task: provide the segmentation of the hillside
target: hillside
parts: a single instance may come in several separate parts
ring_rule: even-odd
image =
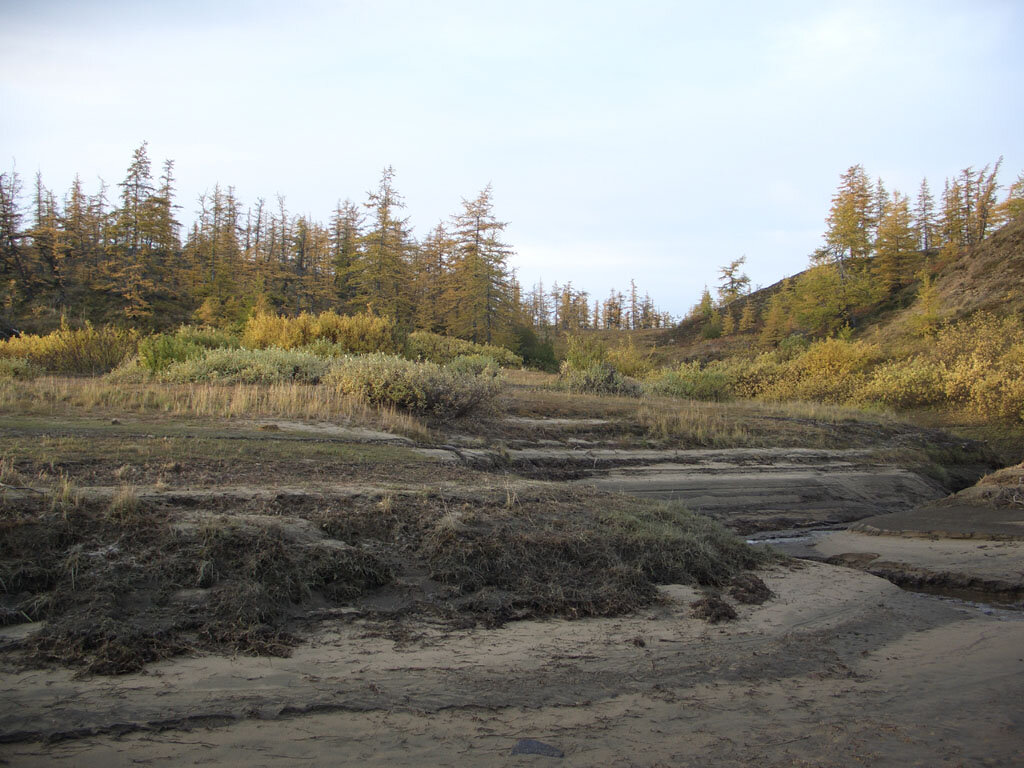
[[[1018,220],[1002,228],[958,259],[940,267],[933,278],[935,310],[940,320],[950,322],[966,319],[979,312],[988,312],[1000,318],[1024,316],[1024,220]],[[727,309],[738,315],[752,302],[759,320],[758,327],[751,331],[709,339],[703,336],[705,321],[699,317],[684,318],[675,328],[648,337],[646,346],[656,348],[666,360],[713,360],[750,352],[752,343],[756,343],[770,299],[784,289],[784,280],[735,300]],[[915,301],[921,288],[920,280],[893,292],[871,306],[854,312],[853,337],[883,344],[887,347],[904,348],[916,346],[913,319],[922,309]],[[788,279],[797,282],[805,272]]]

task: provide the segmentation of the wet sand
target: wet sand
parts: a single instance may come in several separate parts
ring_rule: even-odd
[[[5,671],[0,685],[0,757],[12,765],[42,766],[197,765],[460,765],[674,765],[845,766],[856,764],[904,766],[1019,765],[1023,761],[1024,625],[1018,613],[993,615],[903,591],[882,579],[847,568],[807,562],[761,574],[777,596],[761,606],[737,605],[738,621],[714,626],[688,616],[697,593],[685,586],[664,587],[664,603],[629,617],[575,621],[525,621],[499,628],[453,631],[421,624],[399,643],[379,636],[372,622],[340,619],[324,622],[289,659],[204,657],[153,664],[144,674],[77,680],[66,670]],[[511,754],[521,738],[533,738],[561,750],[565,758]]]

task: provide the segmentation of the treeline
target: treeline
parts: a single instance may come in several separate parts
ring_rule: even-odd
[[[391,167],[384,170],[377,188],[360,205],[349,200],[339,203],[326,224],[289,212],[283,197],[244,206],[232,187],[217,186],[200,197],[192,224],[185,229],[180,222],[182,208],[175,200],[174,163],[168,159],[156,177],[145,144],[135,150],[123,182],[88,194],[78,177],[62,199],[47,188],[38,174],[28,195],[17,172],[0,174],[0,301],[7,326],[43,332],[66,322],[122,325],[156,331],[188,322],[238,328],[252,314],[372,313],[390,318],[406,329],[436,332],[486,344],[514,345],[537,329],[658,327],[671,319],[655,309],[649,297],[639,298],[634,285],[628,298],[617,293],[590,309],[587,294],[573,289],[571,283],[545,291],[541,283],[524,295],[509,261],[513,251],[502,235],[506,225],[495,216],[490,185],[419,241],[413,235]]]
[[[710,338],[744,332],[758,333],[767,346],[774,345],[793,334],[826,336],[846,326],[854,326],[858,318],[909,286],[915,286],[924,330],[935,319],[937,310],[931,278],[946,266],[964,257],[972,248],[1008,222],[1024,216],[1024,173],[1020,174],[1001,200],[998,177],[1002,159],[981,169],[966,168],[946,182],[937,202],[926,179],[921,182],[915,200],[895,189],[890,193],[882,179],[872,180],[860,164],[850,167],[842,176],[832,200],[822,247],[812,253],[809,270],[784,282],[761,307],[748,298],[749,280],[739,270],[745,259],[738,259],[722,269],[717,302],[706,288],[699,304],[688,315],[701,323],[703,336]]]

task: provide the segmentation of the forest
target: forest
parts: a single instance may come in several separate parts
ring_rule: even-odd
[[[45,186],[39,173],[30,191],[15,171],[0,174],[0,276],[3,319],[9,327],[34,332],[51,331],[62,322],[124,325],[154,332],[190,322],[238,329],[252,313],[317,314],[328,310],[345,314],[368,312],[389,317],[407,329],[437,332],[475,342],[515,345],[526,329],[658,328],[672,321],[631,283],[628,293],[614,290],[601,302],[567,283],[546,288],[540,282],[524,292],[509,261],[514,249],[501,238],[506,224],[495,216],[491,186],[462,201],[462,209],[418,240],[413,236],[392,167],[385,168],[378,184],[363,203],[339,202],[327,224],[288,211],[284,196],[243,205],[233,187],[217,185],[201,196],[191,224],[183,228],[184,208],[175,198],[174,161],[164,161],[156,177],[145,142],[135,150],[123,180],[112,189],[104,185],[90,195],[77,177],[62,199]]]

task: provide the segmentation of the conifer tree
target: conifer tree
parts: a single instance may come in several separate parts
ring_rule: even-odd
[[[401,322],[407,322],[411,315],[407,290],[409,283],[408,257],[412,244],[407,218],[398,218],[397,212],[406,206],[394,186],[394,169],[389,166],[384,169],[377,189],[368,193],[368,199],[364,206],[370,212],[371,228],[361,239],[360,258],[353,277],[356,304]]]
[[[733,311],[729,309],[724,309],[722,313],[722,335],[727,336],[734,334],[736,330],[737,322]]]
[[[756,310],[753,301],[748,299],[744,304],[743,309],[738,324],[738,331],[743,332],[754,329],[756,322]]]
[[[750,278],[740,270],[746,261],[746,256],[742,256],[719,269],[719,282],[718,293],[720,304],[726,306],[744,294],[749,291]]]
[[[1011,222],[1024,219],[1024,172],[1021,172],[1015,181],[1009,187],[1006,199],[993,210],[993,227],[997,228]]]
[[[108,246],[105,273],[107,290],[121,298],[123,315],[131,322],[137,323],[149,318],[152,313],[152,301],[157,285],[153,277],[152,250],[150,246],[152,233],[151,200],[154,190],[152,182],[151,164],[147,152],[147,142],[135,150],[125,178],[121,183],[120,206],[114,213],[112,240]]]
[[[344,311],[359,311],[359,307],[354,306],[356,291],[355,279],[360,257],[360,252],[362,215],[357,206],[349,200],[338,204],[331,218],[330,231],[330,240],[334,278],[334,292],[337,305]]]
[[[915,225],[918,241],[918,247],[926,253],[936,246],[937,236],[937,225],[935,219],[934,199],[932,195],[926,177],[921,182],[914,210]]]
[[[414,253],[412,266],[413,304],[413,324],[416,328],[438,333],[444,332],[453,321],[454,310],[459,298],[458,286],[454,284],[450,268],[454,257],[455,243],[443,223],[439,223]]]
[[[878,230],[876,248],[875,271],[886,292],[907,284],[912,281],[919,268],[918,238],[909,204],[909,198],[896,191],[886,205]]]
[[[840,276],[844,276],[850,260],[862,259],[870,255],[873,245],[872,236],[877,220],[875,213],[876,200],[871,182],[860,164],[851,167],[842,175],[840,185],[832,200],[832,204],[827,221],[828,227],[825,236],[826,246],[819,254],[819,262],[835,262],[839,267]]]
[[[459,294],[457,303],[453,307],[452,330],[456,335],[478,343],[493,343],[497,337],[508,333],[515,311],[511,301],[510,276],[507,261],[512,248],[501,240],[501,234],[507,224],[496,219],[493,212],[492,187],[488,185],[472,200],[463,199],[463,210],[452,218],[452,239],[454,244],[453,277]]]

